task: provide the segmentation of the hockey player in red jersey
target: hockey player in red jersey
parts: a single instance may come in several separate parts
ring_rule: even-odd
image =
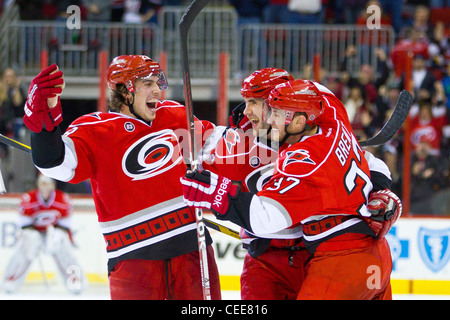
[[[57,125],[62,117],[60,102],[56,95],[61,94],[62,74],[55,65],[45,69],[32,82],[26,108],[25,123],[33,132],[31,138],[32,154],[35,165],[41,172],[58,180],[74,183],[90,179],[100,227],[106,242],[111,299],[203,299],[196,225],[194,212],[184,204],[179,179],[186,171],[179,140],[181,135],[187,131],[186,108],[175,101],[161,101],[161,91],[167,88],[167,78],[158,63],[146,56],[128,55],[114,58],[108,69],[107,80],[111,91],[110,112],[87,114],[75,120],[62,137]],[[211,236],[206,232],[211,299],[220,299],[221,295],[218,272],[211,243]],[[201,121],[195,121],[201,131],[206,129]],[[49,103],[56,104],[54,108],[49,108]]]
[[[307,275],[298,295],[298,299],[391,299],[390,280],[392,265],[389,248],[383,233],[398,217],[401,212],[401,204],[398,198],[387,190],[372,193],[374,200],[367,203],[372,186],[368,164],[353,134],[347,117],[340,119],[343,107],[332,93],[322,92],[310,81],[296,80],[279,85],[271,93],[269,100],[271,111],[269,122],[279,133],[279,141],[284,143],[277,160],[273,177],[257,195],[243,192],[228,179],[206,171],[189,173],[182,179],[185,200],[190,206],[211,208],[219,219],[229,220],[258,235],[270,234],[300,224],[304,234],[304,244],[313,255],[308,264]],[[382,222],[377,226],[366,223],[377,218]],[[376,272],[375,283],[370,282],[372,278],[368,272],[372,270]],[[380,203],[388,210],[378,211]],[[382,192],[389,194],[389,198],[382,199]]]
[[[275,68],[264,68],[254,72],[244,80],[241,90],[245,103],[245,108],[239,107],[233,110],[233,120],[236,125],[214,134],[208,137],[208,145],[212,150],[204,150],[203,168],[227,177],[232,180],[239,182],[242,190],[257,193],[270,178],[273,172],[274,164],[278,156],[278,143],[271,143],[270,136],[270,125],[266,124],[268,108],[265,103],[271,90],[277,85],[294,79],[286,70]],[[243,229],[240,233],[243,245],[248,251],[245,258],[241,278],[241,300],[291,300],[296,298],[305,274],[305,265],[310,255],[302,243],[302,234],[301,227],[289,229],[277,234],[266,235],[262,238]]]
[[[68,290],[72,293],[79,293],[86,287],[86,280],[83,272],[72,250],[72,237],[71,233],[72,223],[72,202],[67,194],[57,189],[55,181],[40,174],[37,180],[37,188],[24,194],[19,205],[19,215],[18,224],[20,230],[18,246],[7,266],[3,279],[3,287],[7,293],[15,293],[22,286],[32,262],[42,253],[51,255],[55,259],[55,264]]]
[[[241,190],[256,193],[261,190],[264,184],[271,178],[275,161],[278,156],[278,143],[274,144],[276,149],[270,148],[270,125],[266,123],[267,119],[268,108],[265,102],[270,92],[276,85],[293,79],[286,70],[274,68],[266,68],[256,71],[245,79],[242,86],[241,93],[245,100],[245,109],[239,107],[233,110],[232,124],[237,123],[237,128],[229,128],[218,135],[218,143],[209,143],[209,147],[214,146],[213,151],[209,157],[213,162],[203,162],[203,168],[226,177],[234,181],[241,181]],[[264,235],[261,239],[248,231],[242,230],[241,235],[244,246],[248,251],[244,263],[243,272],[241,276],[241,299],[295,299],[305,276],[305,265],[310,255],[303,245],[301,227],[287,229],[278,234]],[[390,184],[390,174],[385,164],[368,153],[367,154],[373,182],[377,190],[385,188]],[[211,135],[208,139],[214,139],[215,135]],[[345,113],[339,116],[347,118]],[[255,138],[249,136],[250,131]],[[245,131],[249,127],[253,130]],[[322,86],[323,90],[329,90]]]

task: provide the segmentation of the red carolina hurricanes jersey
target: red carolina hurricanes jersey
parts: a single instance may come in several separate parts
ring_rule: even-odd
[[[277,146],[271,147],[270,142],[266,143],[261,142],[254,137],[251,130],[244,132],[240,129],[232,128],[216,127],[219,129],[208,137],[208,141],[209,149],[203,149],[203,160],[202,165],[205,170],[213,171],[234,181],[242,182],[241,190],[256,193],[262,189],[263,184],[269,180],[271,176],[275,161],[278,156]]]
[[[262,189],[265,183],[269,181],[272,176],[275,162],[278,157],[278,151],[270,147],[271,143],[266,140],[265,144],[254,137],[251,130],[244,132],[240,129],[226,128],[220,128],[210,135],[203,151],[203,160],[202,165],[204,169],[211,171],[235,181],[241,182],[241,191],[248,191],[255,194]],[[300,239],[302,235],[301,227],[297,226],[282,231],[278,233],[265,234],[264,239]],[[245,231],[245,233],[241,232],[242,241],[244,245],[248,245],[253,242],[252,248],[258,243],[254,241],[256,235]],[[292,245],[290,240],[284,241],[280,240],[276,244],[286,247]],[[254,254],[253,249],[248,249],[250,253]],[[257,242],[267,244],[265,240]],[[207,145],[210,149],[205,149]]]
[[[106,241],[110,270],[117,261],[134,258],[154,260],[163,260],[198,250],[196,227],[194,212],[184,205],[180,177],[185,175],[187,167],[183,159],[182,149],[183,143],[187,144],[187,124],[185,107],[173,101],[160,101],[156,109],[156,117],[149,125],[143,121],[117,113],[94,113],[82,116],[72,123],[63,137],[66,147],[64,163],[52,169],[52,176],[60,180],[76,183],[90,178],[100,226]],[[209,123],[196,120],[199,132],[207,130]],[[212,243],[208,234],[207,236],[208,243]]]
[[[349,124],[348,119],[343,112],[344,108],[339,100],[330,92],[322,92],[325,98],[324,112],[320,119],[319,128],[316,135],[303,137],[299,142],[289,146],[285,145],[280,148],[280,153],[276,163],[273,177],[258,194],[258,198],[253,200],[250,209],[250,220],[252,224],[252,229],[260,234],[276,229],[302,223],[305,232],[310,222],[322,221],[326,216],[346,216],[343,223],[332,223],[322,228],[315,224],[314,229],[318,226],[318,230],[310,230],[304,233],[304,242],[308,244],[327,237],[346,228],[346,232],[361,226],[362,221],[357,215],[369,216],[366,205],[369,193],[372,189],[368,164]],[[271,224],[261,213],[261,208],[270,214]],[[367,228],[363,227],[365,233]]]
[[[40,231],[45,231],[50,224],[51,226],[59,225],[66,228],[70,228],[69,217],[71,216],[73,208],[71,200],[67,194],[59,190],[54,190],[50,195],[49,199],[46,201],[42,198],[41,193],[37,189],[29,192],[23,195],[19,207],[20,216],[19,221],[20,227],[31,226]]]

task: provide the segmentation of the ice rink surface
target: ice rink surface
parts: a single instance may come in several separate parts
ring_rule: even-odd
[[[104,285],[93,285],[87,288],[83,293],[76,295],[67,292],[65,288],[57,286],[46,288],[45,285],[35,284],[25,285],[15,294],[8,294],[3,291],[0,292],[0,300],[108,300],[110,299],[108,286]],[[393,295],[393,300],[450,300],[450,296],[442,295],[412,295],[402,294],[402,295]],[[240,293],[237,291],[222,291],[222,300],[240,300]]]

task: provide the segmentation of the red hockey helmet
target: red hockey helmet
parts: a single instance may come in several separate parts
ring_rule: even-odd
[[[316,125],[319,118],[323,111],[323,103],[324,103],[322,95],[312,81],[306,80],[295,80],[283,83],[275,87],[271,92],[266,102],[269,106],[269,108],[274,108],[286,110],[286,119],[285,124],[288,125],[292,120],[295,112],[303,112],[307,114],[306,124],[310,126]]]
[[[267,99],[271,90],[277,85],[294,79],[286,70],[277,68],[264,68],[254,72],[244,80],[241,90],[241,95],[245,98],[258,98]]]
[[[124,55],[114,58],[109,67],[107,73],[107,82],[109,87],[113,90],[115,90],[117,84],[124,84],[130,92],[135,92],[135,80],[139,78],[146,78],[152,76],[159,76],[158,84],[161,90],[167,89],[168,87],[166,75],[158,63],[152,59],[144,55]]]

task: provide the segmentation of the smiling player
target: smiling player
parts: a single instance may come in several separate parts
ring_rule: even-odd
[[[194,213],[183,202],[179,179],[186,171],[179,141],[180,133],[186,132],[187,126],[185,106],[173,101],[161,101],[161,91],[167,89],[167,78],[158,63],[144,55],[127,55],[114,58],[108,69],[107,79],[111,92],[110,113],[95,112],[75,119],[62,138],[55,119],[62,119],[59,98],[55,108],[48,109],[48,100],[61,93],[62,74],[54,64],[40,73],[31,84],[25,121],[33,133],[31,139],[33,162],[44,175],[74,184],[90,178],[100,227],[106,242],[111,299],[203,299],[198,251],[197,233]],[[220,299],[219,277],[211,245],[211,236],[206,233],[211,295],[212,299]],[[206,129],[200,121],[196,121],[202,131]]]

